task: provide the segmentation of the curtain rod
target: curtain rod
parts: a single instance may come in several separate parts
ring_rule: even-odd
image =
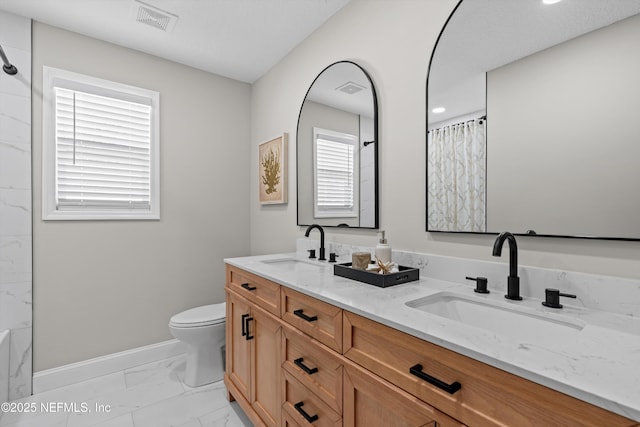
[[[434,130],[438,130],[442,129],[446,127],[454,126],[464,124],[477,120],[487,120],[487,116],[485,115],[484,115],[477,118],[455,123],[437,128],[435,128],[427,131],[430,132]]]

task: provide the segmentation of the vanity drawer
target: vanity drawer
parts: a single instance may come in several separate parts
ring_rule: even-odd
[[[300,424],[295,420],[293,418],[286,410],[282,410],[282,423],[283,427],[301,427],[301,424]]]
[[[282,350],[283,360],[282,367],[320,398],[335,411],[340,414],[342,413],[342,386],[343,382],[342,369],[342,362],[336,354],[322,345],[286,324],[283,328],[282,340],[283,345]]]
[[[532,426],[539,425],[564,427],[575,426],[634,426],[633,421],[582,401],[417,338],[410,335],[346,311],[343,316],[344,326],[344,356],[375,373],[443,412],[471,426]],[[441,381],[439,388],[431,383]],[[461,386],[456,392],[456,383]],[[442,389],[450,387],[449,391]]]
[[[281,301],[282,319],[302,331],[326,345],[337,352],[342,353],[342,309],[292,290],[283,286],[281,289]]]
[[[421,401],[414,396],[402,390],[364,369],[346,360],[344,366],[344,396],[343,427],[401,426],[440,427],[465,427],[464,425]]]
[[[283,380],[284,400],[283,409],[288,413],[289,418],[301,425],[310,425],[311,422],[314,427],[342,426],[342,417],[333,410],[304,386],[285,370],[283,370]]]
[[[276,316],[280,317],[280,285],[246,271],[227,265],[226,269],[227,275],[227,287]]]

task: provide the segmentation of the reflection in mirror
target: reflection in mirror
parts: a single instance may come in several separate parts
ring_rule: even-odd
[[[377,159],[377,97],[371,80],[363,69],[353,62],[342,61],[325,68],[314,81],[308,91],[300,111],[297,134],[297,193],[298,225],[346,226],[360,228],[378,228],[377,190],[378,186]]]
[[[640,128],[636,125],[640,104],[640,56],[636,54],[640,37],[640,0],[582,0],[545,4],[540,0],[463,0],[458,5],[442,32],[432,57],[428,78],[427,212],[427,230],[457,232],[497,232],[508,230],[518,234],[624,239],[640,239],[640,199],[638,189],[640,174],[636,161],[640,156]]]

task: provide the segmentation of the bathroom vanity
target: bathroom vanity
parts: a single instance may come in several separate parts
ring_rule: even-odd
[[[629,405],[611,393],[606,383],[601,389],[589,390],[590,376],[581,385],[579,376],[561,372],[565,368],[558,363],[550,368],[559,370],[555,378],[548,378],[548,364],[554,364],[554,356],[540,360],[536,353],[540,351],[553,353],[554,348],[506,351],[513,343],[497,340],[492,334],[444,321],[411,305],[444,292],[450,295],[472,291],[470,286],[429,278],[394,287],[383,289],[335,276],[330,264],[310,261],[288,254],[227,259],[226,299],[227,303],[226,362],[225,382],[230,400],[236,400],[255,425],[284,426],[314,425],[319,426],[387,426],[391,425],[442,426],[637,426],[640,419],[640,402]],[[627,382],[619,386],[623,389],[637,385],[638,374],[621,375]],[[514,354],[522,354],[523,362],[512,360]],[[602,365],[615,365],[615,361],[599,360]],[[521,347],[537,347],[524,339]],[[575,345],[576,351],[585,351],[581,345]]]

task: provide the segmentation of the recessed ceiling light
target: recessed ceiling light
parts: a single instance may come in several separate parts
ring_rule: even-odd
[[[557,3],[563,0],[542,0],[543,2],[543,4],[549,5]]]
[[[446,111],[446,108],[442,107],[435,107],[437,108],[433,108],[432,111],[434,114],[438,114],[442,113]]]

